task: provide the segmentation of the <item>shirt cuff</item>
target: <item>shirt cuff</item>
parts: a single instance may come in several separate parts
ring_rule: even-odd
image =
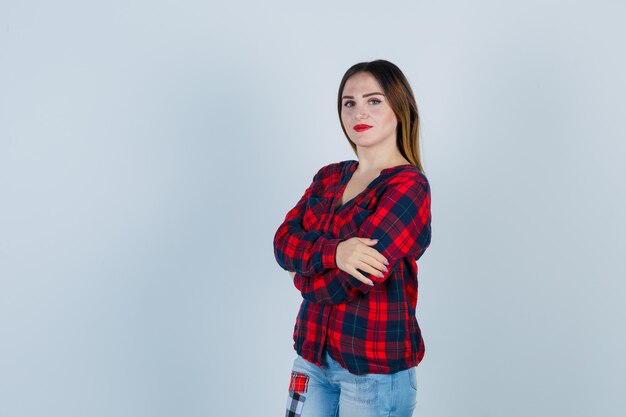
[[[337,268],[336,261],[336,249],[338,245],[344,239],[338,238],[332,238],[327,240],[322,249],[322,264],[325,269]]]

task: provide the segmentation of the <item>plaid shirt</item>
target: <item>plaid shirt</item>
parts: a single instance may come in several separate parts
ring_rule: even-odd
[[[418,365],[424,355],[424,344],[415,315],[415,310],[418,297],[417,262],[431,242],[430,186],[425,176],[413,165],[401,165],[385,169],[360,193],[336,209],[347,183],[356,169],[358,161],[349,160],[323,166],[315,175],[312,182],[294,208],[289,211],[274,236],[274,253],[279,266],[288,271],[295,271],[294,284],[303,297],[293,334],[295,351],[309,362],[321,365],[325,347],[337,362],[354,374],[376,373],[389,374]],[[335,262],[335,253],[338,243],[355,236],[380,240],[373,247],[389,261],[388,271],[381,277],[358,270],[375,283],[371,287],[338,268]]]

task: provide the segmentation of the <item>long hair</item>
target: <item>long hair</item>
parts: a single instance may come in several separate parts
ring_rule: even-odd
[[[339,86],[338,95],[338,112],[342,130],[353,150],[357,155],[357,147],[350,139],[341,120],[343,90],[347,81],[352,75],[363,72],[370,73],[378,82],[383,90],[389,104],[397,117],[396,142],[397,146],[402,156],[424,173],[419,145],[419,116],[415,98],[411,86],[402,71],[394,64],[385,60],[380,59],[369,62],[358,63],[349,68],[344,75]]]

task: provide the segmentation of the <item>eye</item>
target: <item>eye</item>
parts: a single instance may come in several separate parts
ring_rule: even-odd
[[[382,101],[376,98],[371,98],[373,99],[368,100],[369,103],[378,104],[382,102]],[[344,103],[344,107],[353,107],[354,103],[353,101],[349,100]]]

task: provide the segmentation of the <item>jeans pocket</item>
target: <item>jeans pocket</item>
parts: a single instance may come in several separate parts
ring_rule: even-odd
[[[366,404],[373,404],[377,402],[379,389],[378,380],[371,378],[366,375],[355,377],[355,401]]]
[[[417,367],[411,367],[413,368],[409,368],[408,371],[409,381],[412,388],[417,391],[416,369],[416,368]]]

